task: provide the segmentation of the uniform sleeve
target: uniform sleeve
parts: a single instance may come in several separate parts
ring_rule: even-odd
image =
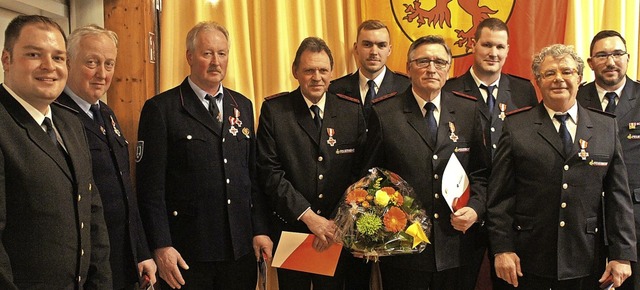
[[[265,102],[262,107],[257,135],[258,156],[257,161],[259,182],[267,198],[274,210],[281,214],[285,214],[284,218],[293,223],[305,210],[311,206],[308,200],[299,192],[294,187],[286,178],[285,172],[278,152],[274,124],[274,118],[268,102]]]
[[[616,129],[612,133],[611,140],[615,140],[615,147],[611,162],[604,182],[605,200],[605,211],[606,231],[609,244],[609,260],[621,260],[636,261],[637,257],[636,239],[633,207],[633,203],[628,185],[627,171],[623,161],[621,144],[617,133],[618,129],[615,120],[611,120]]]
[[[469,176],[472,195],[467,205],[475,210],[479,220],[484,218],[486,212],[487,190],[487,182],[490,171],[489,166],[491,157],[486,149],[484,140],[489,137],[483,134],[481,119],[478,109],[475,109],[474,126],[472,134],[471,155],[469,166]]]
[[[136,158],[136,169],[138,200],[141,218],[147,237],[150,251],[172,245],[169,228],[168,217],[166,212],[165,195],[165,179],[167,168],[167,132],[166,121],[154,100],[149,100],[144,104],[141,114],[139,125],[137,149],[139,154]]]
[[[91,249],[91,256],[88,275],[83,289],[107,289],[112,287],[112,274],[109,261],[110,254],[109,239],[106,224],[104,218],[103,208],[99,192],[92,179],[91,184],[93,184],[91,192]]]
[[[268,207],[266,198],[258,183],[257,172],[257,142],[254,127],[251,125],[250,132],[251,136],[250,140],[249,163],[249,170],[251,182],[252,206],[252,214],[251,212],[252,221],[253,235],[266,235],[269,233],[268,222]],[[254,124],[253,110],[249,109],[250,115],[251,124]],[[249,108],[253,108],[250,103]]]
[[[512,228],[513,218],[511,214],[515,199],[515,195],[512,189],[514,177],[513,174],[512,138],[507,118],[503,128],[503,132],[498,145],[493,163],[493,170],[490,175],[487,196],[487,210],[486,219],[492,255],[504,252],[515,252],[514,237],[513,239],[514,232]]]
[[[17,290],[17,286],[13,284],[13,279],[12,270],[9,258],[4,246],[2,239],[0,239],[0,289],[4,289]],[[5,168],[3,152],[0,149],[0,237],[4,234],[5,229],[7,220],[6,201],[5,171],[4,168]]]

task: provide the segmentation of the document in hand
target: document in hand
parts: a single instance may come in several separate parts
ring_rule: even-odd
[[[318,252],[313,248],[312,243],[315,237],[313,234],[299,233],[283,231],[272,262],[272,267],[281,268],[311,273],[329,276],[333,276],[335,272],[342,247],[342,244],[334,244],[324,251]]]
[[[464,168],[453,152],[443,172],[442,181],[442,193],[445,200],[453,212],[465,206],[469,200],[470,192],[469,180]]]

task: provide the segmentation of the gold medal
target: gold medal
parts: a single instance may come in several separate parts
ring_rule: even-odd
[[[242,130],[242,132],[245,136],[246,138],[250,138],[250,132],[249,128],[245,127]]]

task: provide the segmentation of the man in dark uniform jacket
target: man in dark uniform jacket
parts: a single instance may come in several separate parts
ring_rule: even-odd
[[[474,59],[473,65],[465,74],[447,81],[443,90],[448,91],[456,91],[477,98],[478,107],[481,113],[481,119],[483,131],[486,137],[485,144],[489,153],[493,158],[501,133],[505,114],[516,109],[528,106],[535,106],[538,102],[534,88],[529,80],[503,73],[502,69],[508,56],[509,46],[508,42],[509,32],[507,25],[501,20],[497,18],[488,18],[480,22],[476,30],[473,42],[472,51]],[[488,237],[483,223],[478,223],[466,235],[474,235],[474,253],[469,257],[470,262],[465,275],[460,278],[465,280],[464,289],[473,290],[476,286],[482,262],[485,258],[488,246]],[[486,275],[490,273],[493,289],[503,289],[508,288],[507,284],[496,276],[492,268],[482,271],[484,280],[489,279]],[[489,110],[489,103],[493,106],[493,110]],[[491,100],[488,93],[491,89]]]
[[[256,145],[252,103],[244,96],[221,85],[227,69],[229,47],[227,29],[214,22],[201,22],[188,32],[186,57],[192,73],[178,86],[148,100],[142,108],[137,149],[137,186],[140,203],[140,210],[147,237],[165,287],[192,289],[256,289],[257,260],[263,254],[270,260],[272,243],[268,236],[266,215],[256,181],[255,161]]]
[[[365,121],[371,109],[371,102],[376,98],[383,97],[389,94],[402,92],[406,90],[410,83],[407,77],[401,74],[396,73],[387,68],[386,62],[391,53],[392,46],[390,40],[389,31],[386,25],[378,20],[367,20],[359,25],[358,29],[357,40],[353,46],[353,50],[358,66],[358,71],[344,76],[331,82],[329,88],[329,92],[336,94],[343,94],[358,99],[362,105],[365,115]],[[373,85],[373,91],[370,89]]]
[[[22,15],[12,19],[5,32],[5,41],[2,59],[5,80],[0,89],[0,181],[0,289],[76,289],[110,289],[112,285],[109,261],[109,242],[100,198],[91,174],[91,159],[84,130],[72,110],[57,104],[50,105],[61,93],[67,79],[66,53],[64,32],[53,20],[46,17],[33,15]]]
[[[335,226],[331,218],[347,187],[357,179],[360,169],[358,160],[365,137],[365,126],[362,112],[357,100],[343,95],[338,96],[326,91],[333,66],[331,51],[323,40],[315,37],[309,37],[301,42],[291,69],[300,86],[295,91],[266,99],[262,106],[258,132],[258,163],[260,183],[271,204],[275,216],[273,224],[274,241],[278,238],[283,230],[297,232],[311,233],[315,235],[314,246],[317,250],[324,250],[333,243]],[[314,289],[342,289],[345,275],[344,255],[351,255],[344,250],[335,275],[331,277],[278,268],[278,279],[280,290],[309,289],[312,282]]]
[[[94,180],[100,192],[109,236],[110,248],[110,262],[112,271],[113,285],[112,289],[132,289],[139,280],[141,273],[146,274],[147,283],[155,283],[156,266],[150,256],[138,209],[137,198],[134,192],[130,174],[128,144],[121,131],[113,111],[103,102],[99,100],[109,88],[114,73],[117,51],[117,35],[113,32],[95,25],[90,25],[75,30],[69,37],[68,52],[68,61],[69,75],[66,88],[57,100],[60,103],[76,110],[86,132],[92,159]]]
[[[618,32],[610,30],[603,30],[595,35],[591,43],[590,56],[587,61],[595,76],[595,81],[582,86],[578,89],[577,100],[583,107],[593,108],[615,114],[618,126],[618,135],[621,144],[628,176],[629,186],[632,198],[635,218],[636,238],[640,232],[640,101],[640,83],[631,80],[626,74],[630,57],[626,49],[626,41]],[[628,279],[619,289],[627,290],[634,289],[640,289],[640,264],[632,262],[632,279]]]
[[[507,118],[494,163],[488,191],[487,219],[491,248],[498,277],[521,289],[597,289],[599,283],[610,277],[616,289],[631,273],[630,261],[636,261],[636,244],[631,199],[627,184],[627,176],[615,121],[611,116],[585,109],[575,101],[584,65],[580,58],[571,47],[557,44],[545,48],[534,57],[532,69],[544,100],[536,107],[512,115]],[[599,251],[604,243],[602,223],[606,223],[606,238],[609,244],[608,263],[603,274],[600,266]]]
[[[461,289],[461,267],[466,264],[471,249],[465,231],[484,214],[488,156],[483,144],[481,125],[475,99],[464,95],[456,95],[441,90],[450,69],[451,51],[440,36],[426,36],[418,39],[410,46],[407,57],[407,70],[412,83],[411,87],[401,94],[374,101],[373,111],[368,123],[368,134],[365,155],[365,168],[380,167],[391,170],[406,180],[413,188],[433,224],[429,237],[431,243],[421,254],[382,257],[380,265],[384,289]],[[450,159],[454,155],[460,162],[469,178],[471,195],[467,205],[453,212],[442,195],[442,175]]]

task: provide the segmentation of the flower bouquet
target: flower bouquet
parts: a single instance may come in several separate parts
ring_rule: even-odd
[[[337,228],[337,237],[353,254],[377,261],[379,256],[402,254],[419,253],[430,243],[426,234],[430,229],[430,223],[425,212],[416,200],[414,191],[403,179],[393,172],[379,168],[372,168],[369,174],[350,186],[346,191],[342,201],[339,205],[335,221]]]

